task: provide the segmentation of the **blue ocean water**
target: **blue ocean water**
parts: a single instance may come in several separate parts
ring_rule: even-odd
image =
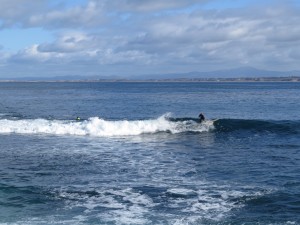
[[[0,83],[0,224],[212,224],[276,224],[300,224],[300,83],[144,83]],[[197,117],[200,112],[204,113],[207,119],[204,123],[199,124]],[[78,115],[82,120],[76,121]]]

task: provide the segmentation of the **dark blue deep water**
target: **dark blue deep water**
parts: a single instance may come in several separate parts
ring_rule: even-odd
[[[0,83],[0,224],[148,224],[193,225],[198,224],[291,225],[300,224],[300,83]],[[199,123],[197,117],[200,112],[204,113],[207,119],[204,123]],[[78,115],[82,120],[76,121]]]

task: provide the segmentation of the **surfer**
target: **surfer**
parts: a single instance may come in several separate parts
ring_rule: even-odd
[[[202,114],[204,113],[200,113],[198,117],[199,117],[200,123],[204,121],[205,119],[204,115]]]
[[[76,119],[76,121],[80,121],[81,119],[81,118],[77,116]]]

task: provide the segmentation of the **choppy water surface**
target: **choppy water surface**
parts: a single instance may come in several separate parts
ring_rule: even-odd
[[[0,83],[0,197],[0,224],[300,224],[300,84],[296,83]],[[200,111],[205,113],[207,121],[201,124],[196,118]],[[76,116],[82,117],[80,121],[75,120]]]

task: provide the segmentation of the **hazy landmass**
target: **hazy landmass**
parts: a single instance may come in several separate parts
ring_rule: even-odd
[[[0,78],[0,82],[300,82],[300,71],[275,71],[259,70],[254,68],[248,67],[244,67],[242,68],[238,68],[227,70],[221,70],[205,72],[172,73],[168,74],[154,74],[135,76],[127,77],[129,76],[116,75],[104,76],[96,75],[92,76],[74,75],[65,76],[45,77],[29,77],[7,78]]]

